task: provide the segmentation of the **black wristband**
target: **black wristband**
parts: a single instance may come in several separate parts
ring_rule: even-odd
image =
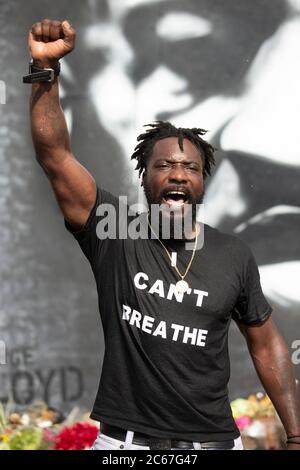
[[[30,83],[49,82],[47,83],[53,82],[55,77],[59,75],[60,71],[60,64],[58,61],[54,68],[40,68],[33,64],[33,61],[30,61],[29,66],[29,73],[30,74],[23,76],[23,83],[27,83],[32,84]]]

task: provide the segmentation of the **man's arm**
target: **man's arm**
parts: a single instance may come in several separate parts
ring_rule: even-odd
[[[246,339],[249,351],[258,375],[266,392],[270,398],[284,426],[287,436],[300,436],[300,407],[295,378],[289,352],[286,344],[277,329],[271,318],[261,324],[249,326],[239,323],[238,326]],[[300,450],[300,445],[294,444],[289,444],[288,449],[295,449]],[[292,440],[300,441],[300,437]]]
[[[42,167],[50,181],[59,205],[65,218],[75,229],[80,228],[84,225],[93,206],[96,196],[96,184],[89,172],[77,161],[72,153],[69,135],[64,115],[60,105],[58,83],[57,77],[54,82],[33,84],[30,106],[32,136],[38,162]],[[75,31],[68,22],[44,20],[33,25],[29,35],[29,46],[34,64],[42,68],[54,67],[58,60],[73,50],[75,43]]]

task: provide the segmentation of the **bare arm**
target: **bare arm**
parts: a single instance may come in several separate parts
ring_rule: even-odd
[[[284,426],[287,436],[295,435],[300,437],[300,406],[292,364],[287,346],[277,329],[271,318],[262,324],[254,326],[246,326],[239,323],[239,327],[246,339],[253,362],[259,377],[279,416]],[[300,445],[288,445],[288,449],[295,449],[300,450]],[[300,438],[295,439],[300,442]]]
[[[72,153],[69,135],[64,115],[60,105],[58,83],[57,77],[53,83],[40,83],[32,85],[32,92],[30,105],[32,137],[38,161],[49,179],[60,207],[64,216],[74,228],[81,228],[85,223],[96,198],[96,184],[89,172],[77,161]],[[66,22],[62,23],[57,21],[44,20],[40,23],[36,23],[29,34],[29,44],[34,62],[40,67],[52,67],[58,59],[70,52],[74,48],[75,40],[75,30]]]

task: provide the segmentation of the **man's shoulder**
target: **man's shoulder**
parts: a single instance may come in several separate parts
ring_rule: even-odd
[[[98,185],[97,186],[97,197],[96,201],[97,205],[106,204],[104,203],[108,204],[110,203],[114,205],[117,203],[118,203],[119,198],[113,194],[109,191]]]
[[[204,224],[204,237],[205,235],[204,244],[206,240],[209,244],[215,245],[215,247],[223,250],[227,249],[231,252],[235,252],[237,254],[246,255],[250,254],[251,251],[248,245],[240,238],[234,234],[225,232],[220,230],[205,223]]]

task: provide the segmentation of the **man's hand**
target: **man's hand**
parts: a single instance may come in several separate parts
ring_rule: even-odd
[[[29,31],[28,43],[32,58],[36,64],[45,67],[51,67],[60,59],[69,53],[74,49],[75,43],[76,31],[66,19],[63,22],[46,19],[36,23],[32,27],[30,33]]]

